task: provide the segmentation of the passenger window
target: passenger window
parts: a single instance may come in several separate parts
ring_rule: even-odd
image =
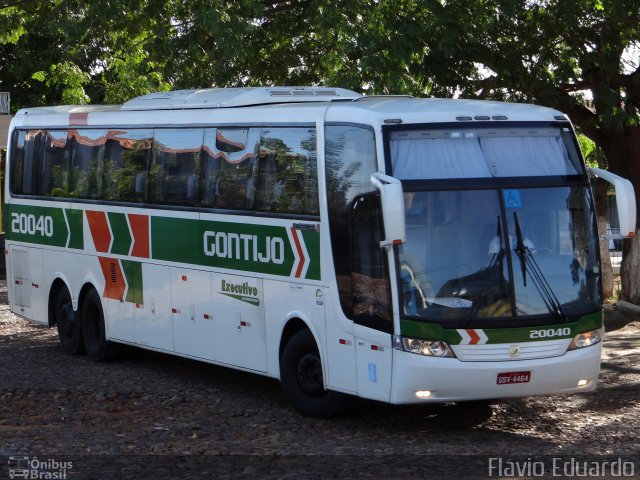
[[[201,154],[203,143],[204,129],[158,129],[154,131],[153,156],[150,171],[149,196],[151,202],[184,205],[194,205],[198,198],[198,191],[199,177],[201,170]]]
[[[258,197],[256,209],[260,211],[282,213],[310,214],[319,215],[317,176],[316,135],[314,128],[263,128],[260,146],[260,155]]]
[[[371,174],[377,170],[376,163],[375,137],[373,130],[369,127],[350,125],[332,125],[325,128],[325,173],[331,244],[340,300],[343,311],[348,318],[354,318],[354,306],[353,302],[355,294],[352,287],[351,254],[349,247],[351,240],[349,233],[351,209],[355,198],[359,195],[376,191],[370,180]]]
[[[55,131],[51,130],[46,132],[46,136],[43,150],[41,177],[38,194],[42,195],[58,197],[69,197],[69,173],[73,139],[68,139],[68,133],[66,130],[62,131]]]
[[[141,129],[139,130],[109,130],[107,138],[103,175],[103,186],[102,199],[107,200],[130,202],[146,202],[147,169],[151,148],[153,134],[152,130]]]
[[[102,182],[103,178],[102,174],[107,136],[107,130],[98,130],[89,129],[85,130],[70,130],[69,138],[74,138],[74,145],[71,162],[71,166],[69,190],[69,196],[72,197],[88,199],[100,199],[102,195]]]
[[[14,133],[11,163],[11,188],[13,193],[20,194],[39,194],[38,188],[42,172],[41,164],[42,152],[45,140],[45,133],[41,130],[31,130],[27,131],[21,130]]]
[[[256,153],[258,148],[260,133],[260,129],[248,128],[224,128],[220,129],[206,129],[204,137],[204,150],[202,168],[201,205],[206,206],[226,209],[253,210],[255,197],[255,183]]]

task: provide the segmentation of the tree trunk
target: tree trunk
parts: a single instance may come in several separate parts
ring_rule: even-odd
[[[599,246],[601,261],[601,268],[603,296],[605,300],[609,298],[613,295],[613,270],[609,253],[609,240],[599,240]],[[606,223],[606,216],[607,194],[609,183],[598,178],[595,188],[595,200],[597,215],[597,224],[599,236],[607,234]]]
[[[621,298],[629,302],[640,305],[640,228],[640,179],[640,127],[627,127],[621,130],[603,129],[601,139],[604,152],[608,162],[610,171],[630,180],[634,188],[636,199],[636,229],[634,238],[623,240],[623,254],[621,268]]]
[[[635,237],[624,240],[622,264],[621,265],[621,299],[640,306],[640,229],[636,229]]]

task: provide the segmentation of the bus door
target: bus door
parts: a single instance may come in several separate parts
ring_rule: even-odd
[[[175,267],[171,267],[171,289],[174,341],[175,352],[209,360],[215,360],[214,337],[214,319],[212,307],[212,282],[210,273],[206,272]]]
[[[135,330],[136,342],[141,345],[152,347],[168,351],[174,351],[174,343],[171,311],[171,296],[169,267],[142,263],[142,284],[144,288],[141,302],[137,301],[135,311]]]
[[[214,346],[216,354],[216,361],[227,364],[259,371],[266,371],[267,365],[263,283],[262,279],[233,275],[213,273],[212,278],[213,300]]]

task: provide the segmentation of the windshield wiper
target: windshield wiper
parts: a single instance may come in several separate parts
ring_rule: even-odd
[[[514,250],[519,257],[523,279],[524,286],[527,286],[526,276],[528,267],[530,271],[530,277],[533,283],[540,295],[548,310],[556,315],[563,320],[566,320],[566,316],[562,308],[561,304],[534,257],[529,248],[525,243],[521,227],[516,212],[514,212],[515,230],[517,241],[516,246]]]
[[[523,283],[525,287],[527,286],[526,271],[527,264],[526,260],[527,256],[527,248],[524,241],[522,231],[517,217],[517,213],[514,212],[515,227],[517,242],[516,247],[514,250],[519,257],[520,263],[523,279]]]

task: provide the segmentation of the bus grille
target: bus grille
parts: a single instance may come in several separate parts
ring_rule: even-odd
[[[462,361],[505,361],[524,360],[553,357],[562,355],[566,352],[572,339],[562,339],[560,340],[555,340],[535,342],[506,343],[498,344],[452,345],[451,348],[458,359]]]

